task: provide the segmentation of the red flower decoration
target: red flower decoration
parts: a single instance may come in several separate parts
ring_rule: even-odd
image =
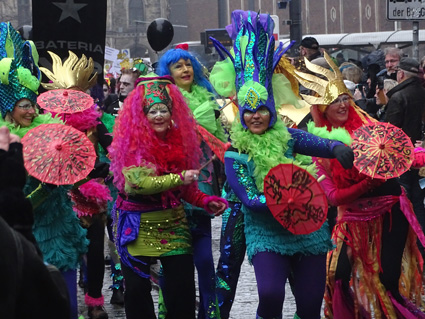
[[[174,48],[179,49],[181,49],[187,51],[188,51],[189,47],[190,46],[186,43],[183,43],[178,45]]]
[[[166,244],[169,242],[167,240],[163,239],[159,242],[161,242],[161,244]]]
[[[127,228],[124,233],[124,234],[128,236],[132,231],[132,229],[131,228]]]

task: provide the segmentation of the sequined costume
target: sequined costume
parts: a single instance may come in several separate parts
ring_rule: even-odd
[[[230,185],[235,193],[242,202],[242,210],[245,214],[245,231],[248,257],[250,261],[255,254],[264,251],[269,251],[284,255],[294,255],[298,253],[306,255],[314,255],[326,253],[332,246],[330,239],[330,233],[327,224],[323,225],[321,229],[308,235],[294,235],[281,227],[269,211],[267,207],[264,195],[257,187],[252,175],[255,168],[255,162],[247,159],[250,153],[245,150],[240,153],[238,149],[226,151],[226,173]],[[333,156],[331,151],[337,142],[328,142],[304,132],[292,129],[287,129],[286,138],[288,146],[283,148],[285,156],[288,160],[293,158],[293,153],[314,153],[321,157],[329,157]],[[282,123],[277,122],[274,128],[264,133],[264,139],[275,139],[279,136],[273,133],[277,131],[284,134],[286,129]],[[282,136],[279,143],[285,140]]]
[[[293,129],[287,129],[276,111],[280,106],[275,89],[280,88],[279,83],[271,80],[277,76],[272,73],[284,53],[281,45],[274,51],[274,39],[272,35],[273,23],[269,15],[237,10],[232,13],[232,25],[227,29],[234,40],[233,53],[227,51],[216,39],[212,40],[223,59],[227,55],[226,61],[233,63],[234,69],[226,67],[226,62],[221,62],[219,66],[229,72],[221,76],[221,80],[214,81],[215,89],[234,86],[239,108],[240,118],[234,121],[230,134],[233,148],[225,152],[225,169],[229,185],[241,202],[245,220],[245,231],[248,258],[254,267],[259,297],[259,305],[257,309],[257,318],[282,318],[283,303],[285,295],[285,284],[290,274],[293,282],[293,290],[297,305],[297,315],[301,318],[319,318],[325,283],[325,253],[332,248],[329,229],[326,222],[320,229],[305,235],[295,235],[283,228],[268,209],[263,191],[265,177],[272,168],[280,164],[290,163],[302,167],[315,176],[316,170],[310,157],[301,154],[329,157],[339,156],[337,150],[345,150],[352,154],[341,142],[319,138],[305,132]],[[295,97],[289,86],[285,95]],[[280,73],[281,79],[286,77]]]
[[[330,231],[326,222],[319,231],[306,235],[295,235],[284,229],[274,218],[266,206],[264,194],[259,189],[253,176],[255,168],[255,162],[247,159],[251,153],[245,149],[241,153],[240,148],[226,151],[225,164],[228,181],[233,190],[242,202],[242,208],[245,218],[245,232],[248,258],[252,263],[254,258],[264,252],[271,252],[285,256],[314,258],[313,256],[323,256],[327,251],[332,249],[332,244],[330,240]],[[287,147],[282,148],[288,160],[293,158],[291,153],[315,153],[321,156],[332,156],[331,149],[335,146],[336,142],[329,142],[310,136],[303,132],[290,129],[286,132],[287,138]],[[266,149],[268,143],[285,143],[281,137],[285,133],[286,127],[278,120],[275,125],[264,134],[263,144],[259,144],[259,149]],[[297,309],[297,313],[302,319],[303,309]],[[311,294],[315,291],[313,282],[311,282]],[[247,132],[243,132],[247,135],[246,143],[248,139],[252,140]],[[313,262],[306,259],[305,263]],[[243,145],[242,139],[238,141]],[[323,273],[323,284],[324,282],[324,271]]]
[[[327,279],[325,295],[325,318],[425,318],[425,314],[420,309],[423,292],[422,275],[423,261],[416,244],[417,237],[425,244],[425,239],[412,209],[411,204],[395,179],[381,181],[368,178],[356,169],[343,169],[339,163],[332,159],[316,159],[320,174],[326,177],[321,183],[330,204],[338,207],[337,223],[333,231],[333,238],[336,248],[328,254],[327,267]],[[315,73],[324,74],[329,82],[314,75],[297,72],[300,82],[319,93],[314,97],[304,96],[312,105],[312,113],[316,126],[312,123],[308,123],[309,131],[314,134],[326,137],[335,132],[325,110],[340,96],[350,96],[342,82],[342,75],[326,52],[324,56],[331,67],[331,71],[314,65],[306,60],[306,67]],[[347,135],[366,123],[371,123],[375,121],[356,106],[351,100],[342,106],[348,110],[346,120],[338,126],[337,130],[344,130]],[[340,104],[337,112],[342,112]]]
[[[192,240],[194,260],[198,275],[198,281],[200,300],[200,305],[198,309],[198,319],[206,319],[219,318],[218,304],[215,289],[216,282],[213,255],[212,250],[211,217],[204,209],[185,203],[184,207],[188,220],[192,236]],[[162,56],[159,62],[159,70],[162,75],[170,75],[170,66],[181,59],[190,61],[194,72],[194,81],[189,92],[182,88],[179,89],[186,101],[197,123],[223,142],[228,141],[226,137],[219,118],[217,118],[218,109],[218,105],[215,100],[211,85],[202,73],[202,67],[192,54],[185,50],[181,49],[171,49]],[[201,191],[209,195],[218,195],[218,178],[217,173],[214,169],[213,163],[209,163],[206,167],[201,170],[198,186]],[[201,142],[202,156],[199,165],[200,166],[209,161],[213,155],[212,151],[205,142]]]
[[[86,238],[86,231],[80,226],[79,221],[72,209],[72,205],[67,194],[72,186],[62,186],[46,185],[29,176],[24,190],[33,205],[34,221],[33,233],[42,252],[45,261],[57,267],[61,272],[67,284],[71,308],[71,318],[76,319],[78,315],[76,284],[76,270],[79,264],[81,256],[87,251],[88,242]],[[32,122],[25,127],[17,124],[12,114],[21,99],[28,99],[33,106],[36,102],[40,81],[40,72],[38,66],[38,54],[34,44],[30,41],[23,41],[18,32],[14,30],[10,23],[0,23],[0,29],[0,105],[1,113],[0,126],[7,126],[12,133],[22,137],[32,128],[42,124],[62,122],[48,114],[40,115],[34,108]]]
[[[220,256],[217,263],[216,278],[216,285],[217,297],[219,302],[220,314],[222,319],[229,318],[230,312],[235,296],[238,281],[242,263],[245,257],[246,247],[246,243],[244,229],[244,215],[242,209],[242,205],[240,201],[226,182],[223,187],[222,195],[229,203],[229,208],[222,214],[222,223],[220,239]]]
[[[178,88],[174,86],[171,77],[159,77],[155,78],[141,78],[139,84],[125,101],[116,121],[113,143],[109,149],[112,163],[111,167],[114,174],[114,182],[120,193],[115,205],[116,213],[112,214],[116,221],[116,245],[121,258],[122,268],[126,284],[125,305],[127,318],[139,318],[142,312],[149,318],[153,318],[155,313],[151,297],[140,302],[140,295],[150,294],[149,267],[152,257],[160,259],[163,267],[166,285],[164,292],[164,299],[167,310],[167,318],[195,318],[195,292],[193,274],[192,243],[188,224],[181,200],[205,208],[211,197],[199,191],[196,182],[184,187],[183,182],[186,170],[198,167],[201,154],[193,120]],[[174,123],[169,128],[164,139],[159,138],[150,126],[146,114],[157,103],[167,106]],[[135,123],[136,127],[129,127],[129,123]]]

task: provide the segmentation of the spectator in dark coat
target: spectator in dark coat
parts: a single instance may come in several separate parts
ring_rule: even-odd
[[[419,63],[414,59],[406,57],[401,59],[399,65],[396,69],[397,73],[397,81],[399,84],[389,91],[387,95],[389,99],[386,110],[386,121],[402,129],[411,139],[413,144],[422,139],[422,133],[423,119],[425,107],[425,90],[422,86],[418,76],[419,70]],[[404,187],[411,202],[418,220],[423,230],[425,230],[425,215],[424,200],[425,192],[420,188],[419,181],[420,177],[417,169],[411,169],[399,177],[400,184]],[[424,249],[420,244],[421,255],[425,255]]]

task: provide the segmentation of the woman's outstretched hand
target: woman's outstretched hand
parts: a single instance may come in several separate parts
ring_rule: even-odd
[[[185,171],[183,183],[184,185],[188,185],[198,180],[199,176],[199,170],[189,170]]]
[[[9,150],[9,145],[16,142],[20,143],[20,139],[19,136],[10,133],[9,129],[5,126],[1,127],[0,128],[0,149],[7,151]]]
[[[217,201],[210,201],[207,206],[208,206],[209,210],[215,215],[213,216],[218,216],[222,214],[227,207],[226,203],[225,202]]]

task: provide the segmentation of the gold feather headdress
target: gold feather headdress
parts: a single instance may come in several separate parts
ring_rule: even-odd
[[[40,69],[53,83],[41,83],[44,88],[48,90],[59,89],[73,89],[85,92],[96,84],[97,80],[97,72],[93,74],[94,68],[94,63],[92,58],[87,59],[87,57],[83,54],[80,60],[77,55],[70,51],[69,52],[69,56],[63,63],[59,56],[52,52],[48,51],[53,60],[52,71],[40,66]]]
[[[323,79],[311,74],[305,73],[295,70],[295,74],[300,84],[307,88],[316,92],[320,96],[315,96],[300,94],[306,102],[312,105],[322,105],[318,108],[323,112],[326,107],[338,98],[339,95],[343,94],[347,94],[352,98],[351,92],[346,87],[343,81],[343,76],[339,69],[329,56],[325,51],[324,57],[331,69],[327,69],[312,63],[305,58],[305,62],[307,69],[317,74],[324,75],[328,80]]]

